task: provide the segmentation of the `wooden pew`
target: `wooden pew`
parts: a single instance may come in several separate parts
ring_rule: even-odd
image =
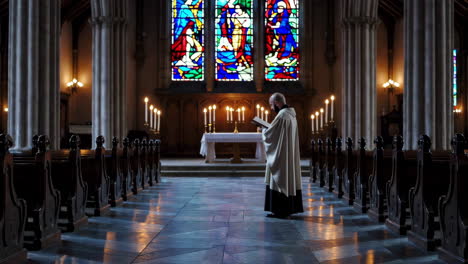
[[[359,148],[357,156],[357,165],[354,185],[355,193],[354,207],[357,211],[362,213],[366,213],[369,207],[368,186],[369,181],[369,177],[372,172],[373,151],[366,151],[366,140],[362,137],[359,142]]]
[[[416,151],[402,151],[403,145],[403,138],[400,136],[395,136],[393,140],[392,171],[391,177],[386,186],[387,199],[388,217],[385,222],[385,224],[389,229],[398,234],[405,235],[410,227],[410,214],[408,204],[408,196],[410,188],[414,187],[416,179]]]
[[[333,181],[334,175],[333,171],[335,158],[334,151],[334,147],[332,142],[330,138],[327,138],[326,141],[325,161],[324,168],[325,173],[324,174],[324,179],[325,183],[324,188],[329,192],[333,192]]]
[[[161,180],[161,140],[157,139],[154,142],[154,165],[156,166],[155,170],[156,172],[155,181],[160,184]]]
[[[105,156],[106,172],[108,176],[110,181],[109,203],[113,208],[119,204],[123,201],[124,190],[123,189],[124,187],[123,178],[121,170],[121,158],[123,150],[118,148],[119,141],[115,136],[112,141],[112,149],[105,152]]]
[[[319,183],[320,187],[324,187],[325,185],[325,174],[324,165],[325,161],[324,144],[322,140],[320,139],[319,138],[317,142],[318,148],[317,159],[315,167],[317,176],[319,180]]]
[[[14,159],[14,184],[17,195],[26,201],[27,205],[27,218],[24,236],[24,246],[28,249],[34,250],[45,248],[52,244],[60,242],[61,233],[58,226],[58,219],[60,208],[60,192],[54,188],[51,171],[52,165],[51,153],[48,151],[49,141],[46,136],[42,135],[40,137],[35,136],[33,140],[34,146],[31,151],[12,151]]]
[[[415,186],[409,190],[409,204],[411,215],[411,229],[408,233],[408,239],[423,249],[430,250],[434,250],[440,243],[440,238],[436,232],[439,228],[438,215],[438,198],[448,191],[448,177],[446,177],[449,172],[449,160],[450,156],[448,152],[431,152],[431,141],[429,137],[424,135],[419,141],[419,147],[417,157],[417,177]]]
[[[355,194],[354,187],[355,183],[356,163],[356,153],[353,149],[353,140],[349,136],[346,142],[346,149],[345,153],[344,166],[342,175],[343,179],[343,198],[347,200],[349,205],[354,205]]]
[[[311,150],[310,169],[310,177],[309,181],[315,183],[317,180],[317,174],[316,167],[315,169],[318,154],[317,153],[316,148],[316,144],[315,140],[312,139],[311,142]]]
[[[122,197],[124,201],[127,201],[129,195],[133,194],[132,189],[132,184],[133,174],[131,166],[132,146],[131,141],[126,136],[123,141],[123,146],[120,165],[120,169],[122,173]]]
[[[88,183],[87,215],[98,216],[108,214],[110,207],[109,203],[110,181],[108,175],[107,177],[105,162],[105,150],[103,146],[104,142],[104,136],[98,136],[96,140],[96,150],[81,150],[82,162],[82,172],[84,180]]]
[[[0,263],[26,263],[27,253],[23,247],[24,239],[24,232],[27,214],[26,203],[24,199],[19,199],[16,193],[13,181],[13,157],[9,150],[13,143],[12,139],[7,135],[1,133],[0,138],[0,198],[0,239]]]
[[[142,172],[140,158],[140,143],[139,139],[135,139],[133,145],[131,153],[131,160],[132,180],[132,190],[133,194],[137,194],[139,190],[141,190],[140,184],[142,180]]]
[[[375,221],[384,222],[387,217],[386,196],[386,185],[391,176],[392,168],[392,152],[390,151],[384,150],[384,141],[382,137],[378,136],[374,141],[375,147],[373,157],[373,168],[372,173],[369,178],[369,208],[368,213],[369,217]]]
[[[80,141],[79,136],[74,135],[69,140],[70,146],[70,150],[63,150],[51,151],[52,159],[52,177],[54,185],[60,192],[61,196],[61,203],[58,224],[62,231],[72,232],[78,227],[89,222],[85,212],[88,189],[87,184],[83,181],[82,174],[80,148],[79,149]]]
[[[151,170],[150,165],[148,151],[149,153],[148,146],[148,141],[145,139],[143,139],[141,145],[141,149],[140,158],[142,173],[142,178],[141,187],[144,189],[146,185],[152,186],[153,184],[151,177]]]
[[[439,252],[440,258],[449,263],[468,263],[468,195],[467,191],[468,185],[468,157],[464,154],[464,149],[466,142],[463,135],[457,134],[452,141],[453,153],[451,154],[450,167],[450,180],[448,192],[444,195],[440,197],[438,204],[440,215],[441,245]]]
[[[343,192],[343,173],[345,158],[342,149],[342,141],[341,137],[336,139],[335,157],[335,161],[333,171],[334,180],[333,181],[333,191],[337,194],[338,198],[342,198],[344,193]]]

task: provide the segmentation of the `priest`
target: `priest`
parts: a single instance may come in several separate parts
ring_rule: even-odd
[[[299,144],[298,129],[295,110],[287,105],[284,95],[280,93],[275,93],[270,97],[269,102],[271,109],[277,113],[269,128],[263,130],[263,139],[265,147],[267,159],[265,177],[266,190],[265,201],[265,210],[273,213],[266,216],[270,217],[287,218],[292,214],[303,212],[301,185],[301,173]]]

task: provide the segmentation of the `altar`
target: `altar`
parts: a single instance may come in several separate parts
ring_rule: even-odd
[[[212,162],[216,159],[215,147],[215,143],[233,143],[233,159],[230,161],[233,163],[241,163],[242,161],[240,156],[239,143],[256,143],[256,149],[255,158],[262,162],[265,162],[266,158],[265,150],[261,133],[252,132],[250,133],[204,133],[201,142],[200,155],[204,156],[207,163]]]

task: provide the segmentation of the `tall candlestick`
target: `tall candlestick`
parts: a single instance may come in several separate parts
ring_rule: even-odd
[[[267,109],[265,112],[265,117],[266,117],[265,121],[268,122],[268,118],[269,112]]]
[[[230,108],[230,118],[231,122],[234,122],[233,117],[233,113],[234,109],[232,108]]]
[[[229,115],[230,111],[230,107],[228,105],[226,108],[227,119],[226,119],[228,123],[230,120]]]
[[[255,116],[260,117],[259,113],[260,109],[260,105],[258,103],[256,106],[257,112],[256,113],[257,115]]]
[[[335,120],[334,119],[334,103],[335,97],[333,94],[331,97],[331,121]]]
[[[325,107],[325,123],[328,123],[328,109],[329,101],[327,98],[325,101],[326,106]]]
[[[242,121],[241,120],[241,112],[240,108],[237,109],[238,115],[238,122]]]
[[[158,118],[157,113],[158,109],[155,108],[153,109],[154,115],[153,129],[156,129],[156,126]]]
[[[315,116],[316,126],[315,126],[317,131],[319,131],[319,123],[318,122],[319,120],[318,115],[319,117],[319,112],[317,112],[319,111],[315,112]]]
[[[261,119],[265,120],[264,119],[264,107],[262,107],[260,108],[261,112]]]
[[[212,106],[210,105],[208,109],[208,114],[209,124],[212,124]]]
[[[245,122],[245,107],[242,107],[242,122]]]
[[[206,127],[207,123],[207,110],[205,107],[203,111],[204,113],[204,124]]]
[[[313,113],[311,116],[311,128],[313,134],[314,132],[314,121],[315,117]]]
[[[144,98],[145,106],[145,124],[148,124],[148,101],[149,101],[148,97],[146,97]]]
[[[156,129],[158,133],[160,130],[160,123],[161,119],[160,114],[161,116],[161,112],[159,109],[157,112],[158,117],[157,122],[157,129]]]
[[[217,122],[216,121],[216,107],[217,109],[216,105],[213,105],[213,123]]]
[[[323,116],[324,110],[323,108],[320,108],[320,128],[324,128],[323,127],[324,122],[323,124],[324,119],[323,121],[324,114]]]
[[[150,121],[149,126],[152,130],[153,129],[155,124],[153,124],[153,112],[154,106],[152,105],[151,104],[149,108],[150,112]]]

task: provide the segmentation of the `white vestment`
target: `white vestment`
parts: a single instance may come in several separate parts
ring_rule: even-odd
[[[271,127],[263,131],[263,137],[267,159],[266,166],[265,183],[273,190],[282,193],[288,197],[292,196],[296,196],[296,190],[301,190],[301,176],[300,155],[298,129],[295,110],[292,108],[285,108],[280,110],[278,114],[271,124]]]

